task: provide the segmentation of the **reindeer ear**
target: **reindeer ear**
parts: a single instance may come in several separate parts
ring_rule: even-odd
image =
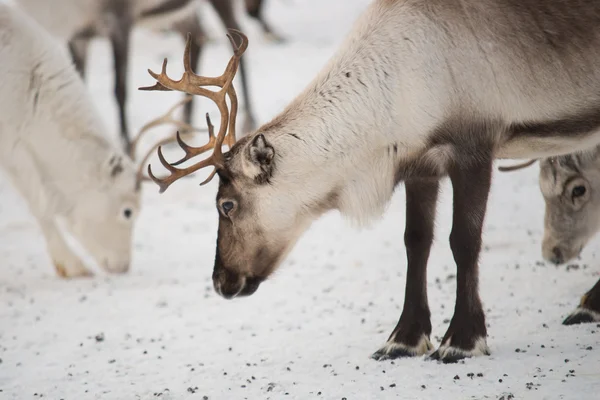
[[[250,161],[264,170],[270,167],[273,161],[275,153],[274,149],[266,140],[263,134],[258,134],[253,140],[251,145],[249,149]]]

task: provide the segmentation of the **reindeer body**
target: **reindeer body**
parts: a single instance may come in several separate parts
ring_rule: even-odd
[[[139,193],[136,187],[136,172],[126,155],[105,136],[107,131],[74,67],[59,45],[35,22],[16,7],[0,2],[0,74],[5,78],[0,81],[0,92],[5,93],[0,99],[0,163],[36,218],[45,237],[49,253],[59,274],[63,276],[89,275],[83,262],[67,244],[57,225],[57,218],[64,220],[67,229],[91,254],[100,265],[110,272],[126,272],[130,262],[132,227],[139,205]]]
[[[43,0],[16,0],[22,8],[51,33],[68,43],[71,55],[80,74],[85,76],[87,52],[90,40],[95,37],[107,37],[112,44],[115,79],[114,91],[118,107],[121,137],[126,150],[129,150],[130,140],[126,112],[129,53],[130,49],[130,33],[134,26],[139,25],[153,30],[174,31],[184,37],[189,33],[193,39],[193,54],[191,62],[194,69],[197,67],[202,48],[206,38],[197,14],[199,0],[57,0],[50,2]],[[226,27],[239,29],[238,23],[235,17],[232,0],[209,0]],[[244,105],[247,116],[246,130],[254,128],[254,114],[251,106],[245,73],[245,65],[241,70],[244,99]],[[189,124],[192,118],[193,102],[185,105],[184,114],[185,120]]]
[[[449,241],[457,267],[457,290],[454,316],[438,350],[430,356],[448,363],[467,356],[489,354],[484,313],[478,290],[478,265],[482,230],[491,183],[493,159],[543,157],[580,151],[600,143],[600,22],[599,1],[540,0],[375,0],[363,13],[336,54],[300,95],[278,116],[238,142],[224,156],[217,149],[224,141],[216,141],[213,158],[180,171],[162,161],[171,170],[172,178],[156,180],[163,190],[178,178],[207,165],[214,165],[220,180],[217,202],[219,224],[213,279],[215,290],[225,298],[252,295],[279,265],[312,221],[333,208],[361,224],[381,216],[398,183],[404,182],[407,196],[407,218],[404,239],[409,258],[404,310],[386,345],[373,355],[377,359],[422,355],[432,349],[430,314],[426,290],[426,269],[434,232],[434,223],[440,178],[449,176],[453,187],[453,225]],[[165,88],[201,94],[195,87],[186,88],[163,75],[152,75]],[[185,160],[195,152],[187,150]]]
[[[600,69],[594,67],[600,56],[600,35],[595,35],[600,7],[594,2],[581,6],[576,15],[555,17],[565,24],[562,29],[572,26],[568,33],[558,32],[557,37],[566,36],[553,47],[544,46],[542,41],[551,39],[550,34],[523,22],[529,18],[548,24],[547,30],[560,28],[552,20],[543,21],[544,15],[562,12],[564,1],[529,2],[529,13],[522,13],[508,1],[467,1],[464,10],[458,1],[434,1],[377,1],[364,14],[338,52],[315,80],[273,121],[259,129],[278,149],[277,172],[272,178],[289,187],[311,180],[317,186],[306,195],[321,197],[333,187],[342,187],[345,193],[338,195],[344,214],[363,220],[363,214],[379,214],[393,191],[399,175],[405,178],[425,171],[427,175],[445,174],[448,164],[458,161],[460,152],[486,150],[496,158],[535,157],[566,153],[586,148],[600,140],[599,132],[589,124],[595,110],[590,104],[600,104]],[[600,110],[596,115],[600,126]]]

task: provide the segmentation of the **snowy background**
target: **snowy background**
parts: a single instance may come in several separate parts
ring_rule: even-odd
[[[215,206],[216,180],[201,189],[198,185],[203,176],[180,181],[160,196],[156,186],[148,183],[143,190],[143,208],[135,231],[133,268],[127,276],[97,275],[90,279],[66,281],[56,277],[39,228],[3,174],[0,179],[0,399],[309,399],[456,399],[597,399],[600,391],[600,324],[565,327],[561,323],[599,276],[599,237],[588,245],[578,261],[557,268],[542,261],[540,248],[544,205],[537,184],[537,166],[510,174],[496,173],[486,220],[480,277],[481,293],[487,317],[491,355],[448,366],[421,358],[376,362],[368,357],[386,341],[400,316],[405,284],[404,215],[404,190],[400,186],[382,220],[359,232],[334,213],[327,214],[306,233],[277,274],[263,285],[254,296],[226,302],[213,291],[211,282],[217,223]],[[290,40],[282,46],[264,41],[253,21],[240,17],[251,44],[245,56],[255,108],[261,124],[276,115],[313,77],[335,49],[369,0],[269,0],[266,14],[276,29]],[[153,83],[145,69],[158,70],[165,55],[175,77],[181,70],[182,41],[175,35],[160,35],[139,29],[133,35],[128,113],[132,131],[166,110],[179,98],[180,94],[139,92],[135,88]],[[450,185],[444,182],[434,247],[429,263],[428,286],[433,328],[432,342],[437,346],[446,329],[454,307],[455,267],[447,240],[451,222]],[[112,95],[112,63],[107,41],[95,41],[91,50],[88,85],[115,139],[118,114]],[[220,74],[231,53],[223,31],[209,7],[199,10],[214,41],[205,48],[200,73]],[[215,110],[206,102],[198,102],[196,123],[202,123],[202,112]],[[157,128],[155,136],[170,131]]]

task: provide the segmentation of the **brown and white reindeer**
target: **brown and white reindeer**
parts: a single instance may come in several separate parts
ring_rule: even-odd
[[[542,245],[542,255],[545,260],[557,264],[563,264],[577,257],[590,240],[600,231],[600,146],[587,151],[554,157],[540,159],[539,185],[545,202],[544,231]],[[566,325],[600,321],[600,279],[583,297],[578,307],[562,322]],[[522,164],[510,167],[501,167],[500,171],[514,171],[532,165],[536,159]]]
[[[130,157],[108,139],[106,128],[93,103],[92,98],[68,57],[57,42],[38,24],[20,9],[0,0],[0,94],[0,165],[11,182],[23,198],[39,226],[45,239],[48,252],[58,275],[64,277],[86,276],[91,274],[84,261],[69,244],[62,229],[71,234],[104,270],[115,273],[126,273],[130,267],[133,230],[140,208],[140,183],[145,180],[142,167],[148,161],[148,155],[141,157],[140,167],[135,167],[137,144],[150,129],[164,123],[171,123],[186,131],[193,128],[173,117],[173,108],[165,115],[145,125],[133,142]],[[163,144],[173,139],[166,138],[157,144]]]
[[[156,30],[178,32],[183,38],[190,32],[192,36],[191,49],[193,53],[191,61],[193,68],[197,67],[206,36],[197,14],[199,1],[194,0],[15,0],[18,4],[51,33],[68,43],[70,53],[80,74],[85,76],[88,47],[91,40],[95,37],[108,37],[112,46],[114,69],[114,92],[118,107],[121,138],[127,150],[130,144],[129,130],[127,119],[127,89],[131,31],[136,26],[143,26]],[[208,0],[226,28],[240,29],[235,13],[234,0]],[[244,110],[246,114],[245,130],[249,131],[255,127],[255,118],[248,88],[246,72],[247,67],[242,63],[240,70],[244,99]],[[271,29],[262,15],[263,0],[244,0],[248,14],[259,21],[269,35],[274,38],[279,37]],[[183,113],[185,122],[191,124],[193,106],[193,101],[186,104]]]
[[[160,74],[150,73],[158,82],[152,90],[170,89],[213,98],[222,114],[218,133],[205,148],[192,148],[180,142],[187,155],[180,161],[169,165],[159,150],[160,160],[173,174],[167,179],[156,179],[162,191],[179,178],[212,164],[220,180],[216,202],[219,221],[213,277],[215,290],[226,299],[249,295],[278,267],[311,222],[328,210],[339,210],[344,216],[363,223],[381,215],[400,181],[405,183],[407,218],[404,239],[409,258],[404,307],[398,323],[385,345],[372,356],[377,359],[422,355],[432,351],[430,314],[426,290],[426,269],[434,232],[434,221],[440,179],[449,176],[453,187],[453,224],[449,240],[457,268],[456,304],[453,317],[438,349],[429,356],[448,363],[464,357],[489,354],[485,318],[478,287],[478,266],[482,231],[492,176],[492,165],[495,158],[547,157],[585,150],[600,142],[600,2],[567,0],[374,0],[366,9],[335,54],[316,77],[279,115],[223,152],[221,146],[235,141],[235,94],[231,82],[247,40],[238,49],[221,78],[197,77],[189,67],[189,56],[186,51],[185,76],[179,81],[168,78],[165,64]],[[209,148],[214,147],[212,156],[186,168],[174,167]],[[204,88],[209,85],[223,88],[216,93]],[[227,107],[225,94],[232,98],[230,111]]]

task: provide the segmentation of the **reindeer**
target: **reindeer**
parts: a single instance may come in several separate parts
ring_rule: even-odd
[[[106,129],[84,85],[71,63],[55,40],[50,38],[45,30],[17,7],[0,2],[0,76],[0,92],[5,94],[0,99],[0,163],[12,183],[26,201],[44,236],[49,253],[58,275],[62,277],[91,276],[84,262],[69,245],[61,230],[61,221],[66,228],[107,272],[125,273],[130,266],[132,230],[140,210],[140,183],[148,179],[143,174],[143,168],[134,166],[135,154],[140,139],[151,129],[162,124],[173,123],[186,132],[194,128],[173,118],[174,109],[190,99],[188,98],[177,104],[165,115],[146,124],[132,143],[130,156],[106,138]],[[168,143],[172,138],[162,140],[150,149],[151,153],[158,145]],[[149,153],[141,158],[141,166],[148,160]]]
[[[587,151],[555,157],[549,157],[540,160],[539,184],[545,203],[544,231],[542,245],[542,255],[544,259],[557,265],[565,263],[578,256],[584,247],[600,229],[600,200],[598,193],[600,186],[600,147],[595,147]],[[566,325],[600,321],[600,279],[583,297],[578,307],[562,322]],[[530,166],[538,160],[534,159],[520,165],[498,168],[502,171],[513,171]]]
[[[197,67],[206,36],[197,16],[198,1],[192,0],[55,0],[50,2],[46,0],[17,0],[20,5],[44,27],[52,33],[67,42],[70,53],[81,76],[85,77],[88,46],[91,39],[98,36],[109,37],[112,47],[115,77],[114,90],[118,107],[121,139],[127,151],[130,145],[129,129],[126,114],[128,72],[130,45],[130,32],[136,24],[157,30],[175,31],[184,37],[190,32],[192,36],[192,47],[193,55],[191,62],[194,69]],[[209,0],[223,23],[228,28],[240,29],[236,18],[232,0]],[[251,103],[246,74],[247,67],[242,63],[240,71],[244,97],[244,105],[247,118],[244,128],[248,132],[255,127],[255,118]],[[282,40],[271,29],[262,15],[262,0],[245,0],[249,14],[260,22],[267,35],[275,39]],[[186,104],[183,113],[185,123],[191,124],[193,105],[193,101]]]
[[[219,129],[206,146],[196,148],[179,141],[186,156],[174,163],[167,162],[158,147],[160,163],[171,172],[168,178],[157,178],[148,170],[162,192],[178,179],[208,166],[215,167],[205,182],[219,175],[216,203],[219,219],[213,277],[214,289],[225,299],[251,295],[272,274],[313,221],[331,209],[363,225],[382,214],[397,185],[404,181],[407,199],[404,239],[408,261],[404,307],[398,323],[385,345],[372,356],[378,360],[428,354],[429,358],[450,362],[466,357],[488,355],[486,324],[478,287],[478,262],[494,159],[548,157],[584,150],[600,143],[600,7],[600,2],[559,0],[374,0],[364,11],[336,53],[307,87],[279,114],[253,132],[235,141],[236,99],[231,81],[248,42],[244,36],[222,76],[209,78],[196,75],[190,67],[189,44],[184,57],[185,72],[181,81],[168,78],[165,59],[161,73],[148,72],[158,83],[144,90],[174,90],[211,98],[222,112]],[[449,241],[457,268],[457,283],[454,315],[438,349],[432,352],[430,312],[427,299],[426,268],[433,237],[439,181],[448,176],[453,186],[453,221]],[[212,147],[213,155],[187,167],[177,167]],[[221,87],[217,92],[205,86]]]

